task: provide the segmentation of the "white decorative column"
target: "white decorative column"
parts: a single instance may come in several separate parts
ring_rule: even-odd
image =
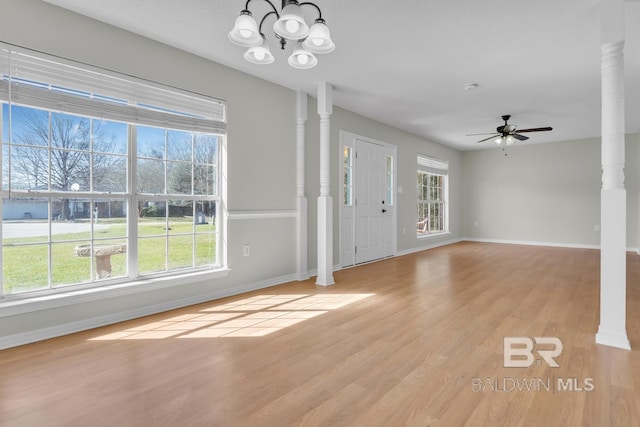
[[[625,146],[625,118],[624,57],[623,52],[625,36],[624,21],[624,0],[601,0],[602,60],[602,167],[601,212],[601,272],[600,295],[600,323],[596,338],[596,343],[630,350],[630,344],[626,331],[626,190],[624,186]]]
[[[333,214],[332,199],[330,195],[330,116],[332,112],[332,86],[325,82],[318,82],[318,113],[320,117],[320,195],[318,199],[318,272],[316,284],[326,286],[334,284],[333,271]]]
[[[301,281],[309,278],[308,269],[307,236],[308,214],[305,181],[305,123],[307,119],[307,93],[298,90],[296,95],[297,149],[296,173],[297,213],[297,258],[296,262],[297,270],[297,279]]]

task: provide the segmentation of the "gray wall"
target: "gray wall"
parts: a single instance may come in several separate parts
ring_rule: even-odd
[[[201,58],[163,45],[36,0],[3,0],[1,4],[5,13],[0,14],[0,40],[29,48],[64,57],[226,100],[228,108],[228,206],[229,211],[248,210],[295,210],[295,92]],[[233,220],[228,223],[228,260],[231,271],[227,277],[204,282],[186,281],[177,286],[98,301],[86,302],[60,308],[5,317],[0,320],[0,337],[16,334],[99,317],[109,318],[115,313],[132,313],[145,307],[161,307],[176,301],[195,299],[202,295],[235,293],[248,285],[265,284],[282,277],[287,277],[295,273],[295,217],[257,220]],[[242,246],[245,242],[252,245],[250,257],[242,257]]]
[[[334,205],[333,223],[337,233],[340,218],[338,208],[341,182],[340,143],[340,130],[387,143],[397,145],[397,186],[403,186],[403,193],[397,195],[397,248],[399,253],[410,252],[438,244],[442,242],[460,239],[462,235],[462,152],[439,144],[433,143],[417,136],[385,125],[340,108],[334,108],[331,118],[331,193]],[[449,161],[450,171],[449,177],[450,193],[450,234],[442,236],[418,239],[415,232],[416,224],[416,174],[418,153]],[[317,113],[317,99],[309,97],[306,141],[308,145],[306,156],[307,171],[306,175],[309,210],[309,269],[317,269],[317,199],[319,195],[319,117]],[[334,237],[334,265],[339,264],[339,240],[337,234]],[[401,234],[404,226],[406,233]]]
[[[506,157],[501,149],[488,149],[463,153],[463,229],[465,238],[531,243],[539,243],[575,246],[600,246],[600,234],[594,226],[600,224],[600,202],[601,172],[600,139],[587,139],[545,144],[518,144],[508,148]],[[627,246],[635,249],[638,245],[638,135],[627,136],[626,151],[625,183],[627,190]]]
[[[233,211],[294,210],[296,205],[295,181],[296,177],[295,92],[170,47],[163,45],[36,0],[0,0],[4,13],[0,14],[0,41],[14,44],[226,100],[228,109],[228,210]],[[291,279],[295,273],[295,218],[229,220],[228,225],[228,263],[231,270],[227,277],[204,281],[192,278],[176,281],[178,285],[121,296],[13,315],[0,312],[0,348],[4,339],[23,335],[36,339],[48,334],[58,334],[94,319],[99,323],[141,312],[202,299],[212,295],[226,295]],[[332,154],[332,193],[334,200],[339,193],[339,171],[337,161],[340,129],[398,145],[398,182],[406,191],[399,197],[398,228],[407,227],[407,235],[398,235],[398,250],[411,251],[435,243],[415,239],[415,171],[417,152],[449,160],[451,167],[451,240],[462,235],[461,210],[462,202],[461,155],[458,151],[437,145],[415,136],[337,108],[332,117],[331,131]],[[309,200],[309,269],[316,269],[316,201],[319,191],[319,119],[315,111],[315,100],[310,99],[307,127],[307,193]],[[251,244],[251,257],[243,257],[243,244]],[[338,263],[338,238],[336,225],[334,263]],[[338,224],[338,211],[335,205],[334,224]]]

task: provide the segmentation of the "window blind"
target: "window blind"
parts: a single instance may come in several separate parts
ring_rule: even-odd
[[[418,154],[417,159],[417,169],[423,172],[442,175],[448,175],[448,163],[449,162]]]
[[[66,60],[28,52],[16,51],[3,47],[0,51],[0,70],[2,77],[0,84],[0,99],[9,102],[73,114],[88,115],[98,118],[131,123],[201,132],[226,133],[226,104],[220,100],[170,88],[146,81]]]

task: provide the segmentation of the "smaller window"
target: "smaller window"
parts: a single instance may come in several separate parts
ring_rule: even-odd
[[[393,180],[393,156],[387,156],[386,163],[386,169],[387,173],[386,182],[387,193],[386,198],[386,203],[390,206],[394,205],[394,201],[393,194],[394,194],[393,187],[394,189]]]
[[[345,146],[343,150],[343,206],[352,206],[352,192],[353,188],[352,165],[352,147]]]
[[[431,234],[442,233],[448,231],[448,190],[447,186],[448,170],[448,163],[443,161],[423,156],[418,156],[417,181],[417,237]]]

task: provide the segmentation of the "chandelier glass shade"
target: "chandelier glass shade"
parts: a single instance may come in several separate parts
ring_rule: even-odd
[[[253,47],[260,44],[262,42],[262,38],[258,30],[258,27],[250,12],[245,10],[236,19],[234,27],[228,36],[231,41],[239,46],[248,47]]]
[[[284,50],[289,41],[297,43],[287,62],[294,68],[305,69],[313,68],[319,62],[314,54],[323,54],[330,53],[335,49],[335,45],[331,38],[329,30],[318,6],[311,2],[300,3],[295,0],[282,0],[282,7],[280,13],[270,0],[262,0],[270,5],[271,10],[264,14],[259,25],[248,8],[252,0],[248,0],[236,20],[233,28],[228,34],[229,40],[237,45],[249,48],[243,56],[247,61],[257,64],[268,64],[273,63],[275,59],[271,52],[263,30],[263,24],[269,16],[274,15],[275,21],[273,25],[274,35],[279,41],[280,47]],[[302,6],[313,6],[317,11],[318,17],[311,26],[305,21]]]
[[[298,40],[306,38],[309,31],[309,27],[304,20],[303,13],[300,6],[297,2],[290,2],[283,8],[279,18],[276,21],[273,26],[274,31],[280,36],[286,39],[293,40]]]
[[[295,68],[303,69],[307,69],[312,68],[316,66],[318,61],[316,57],[310,52],[304,49],[302,43],[298,42],[293,52],[290,56],[288,60],[289,65]]]
[[[310,52],[318,54],[331,53],[335,48],[335,44],[331,39],[329,30],[323,19],[317,19],[310,29],[307,37],[303,43],[303,47]]]
[[[268,43],[265,39],[261,37],[261,44],[258,46],[251,47],[245,52],[244,57],[249,62],[256,64],[268,64],[273,63],[275,59],[270,50]]]

